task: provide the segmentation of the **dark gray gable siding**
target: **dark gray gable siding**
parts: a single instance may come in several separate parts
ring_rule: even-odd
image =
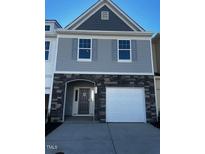
[[[93,15],[78,27],[75,29],[80,30],[93,30],[110,31],[134,31],[123,21],[113,12],[106,6],[104,6],[100,9]],[[109,11],[109,20],[101,20],[101,11]]]

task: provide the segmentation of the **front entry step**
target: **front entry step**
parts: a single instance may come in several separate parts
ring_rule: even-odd
[[[94,117],[90,116],[68,116],[70,117],[65,117],[65,119],[64,123],[99,123],[99,122],[94,120]]]

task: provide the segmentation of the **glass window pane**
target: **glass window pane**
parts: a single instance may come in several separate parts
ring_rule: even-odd
[[[79,49],[79,58],[86,59],[90,59],[90,49]]]
[[[50,31],[50,25],[45,25],[45,31]]]
[[[48,60],[49,55],[49,51],[45,51],[45,60]]]
[[[80,39],[79,46],[81,48],[91,48],[91,40],[89,39]]]
[[[130,41],[128,40],[119,40],[119,49],[130,49]]]
[[[49,40],[48,42],[47,40],[45,43],[45,50],[49,50],[50,44]]]
[[[130,50],[119,50],[119,59],[122,60],[130,60]]]
[[[84,45],[83,41],[84,43],[83,39],[80,39],[79,43],[79,47],[82,48],[83,48],[83,43]]]
[[[78,101],[78,90],[76,90],[75,93],[75,101]]]

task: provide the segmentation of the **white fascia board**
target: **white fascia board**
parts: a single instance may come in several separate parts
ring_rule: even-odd
[[[69,30],[61,29],[57,29],[56,32],[58,34],[65,34],[80,35],[98,35],[107,36],[107,35],[114,36],[144,36],[149,37],[151,38],[153,34],[154,33],[149,32],[145,32],[129,31],[104,31],[88,30]]]
[[[96,39],[105,39],[116,40],[121,39],[125,40],[123,39],[128,40],[148,40],[149,42],[150,38],[151,37],[136,36],[111,36],[110,34],[110,36],[90,35],[65,35],[61,34],[56,37],[61,38],[80,38],[89,39],[87,38]]]
[[[97,6],[104,2],[100,1],[98,1],[97,3],[92,6],[86,11],[77,18],[72,22],[65,27],[65,29],[69,30],[67,29],[69,29],[78,22],[82,20],[88,13],[88,12],[96,10],[96,7],[99,7]]]
[[[145,30],[139,25],[130,17],[117,6],[114,2],[110,1],[109,0],[109,5],[110,3],[112,7],[113,7],[118,11],[130,22],[142,32],[145,32]],[[120,15],[117,16],[122,17]],[[129,23],[128,25],[130,25]]]
[[[56,25],[60,28],[62,28],[62,27],[58,22],[57,20],[49,20],[49,19],[45,21],[45,24],[50,24],[51,23]]]
[[[75,71],[55,71],[54,74],[88,74],[103,75],[153,75],[154,77],[154,73],[149,73],[143,72],[139,73],[129,72],[94,72],[80,71],[79,72]]]
[[[57,35],[57,34],[53,32],[45,32],[45,37],[55,37],[56,39]]]

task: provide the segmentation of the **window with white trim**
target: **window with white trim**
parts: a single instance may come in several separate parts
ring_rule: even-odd
[[[109,12],[107,11],[101,11],[101,20],[109,20]]]
[[[49,41],[45,41],[45,60],[48,60],[49,58],[49,54],[50,46],[50,42]]]
[[[92,50],[91,45],[92,47],[92,40],[90,39],[79,39],[79,45],[78,56],[78,60],[81,61],[91,61]]]
[[[131,44],[130,40],[119,40],[118,43],[118,61],[121,62],[131,62]]]

